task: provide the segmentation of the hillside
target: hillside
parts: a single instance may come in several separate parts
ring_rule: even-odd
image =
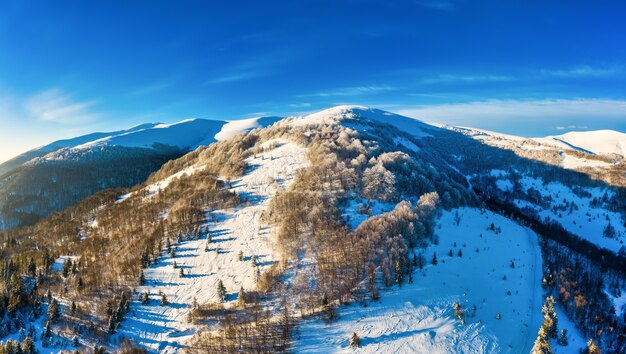
[[[295,352],[350,352],[348,340],[353,332],[361,336],[361,351],[365,353],[394,352],[449,353],[451,348],[464,353],[529,353],[541,321],[541,305],[543,301],[541,286],[541,257],[536,235],[524,228],[499,215],[477,209],[465,208],[446,212],[438,219],[435,234],[439,239],[439,243],[423,250],[427,263],[413,275],[412,283],[395,288],[376,302],[365,307],[354,305],[339,311],[339,320],[328,327],[321,321],[305,321],[299,330],[300,338],[295,347]],[[460,303],[463,315],[457,319],[454,309]],[[490,231],[491,223],[500,228],[501,232]],[[437,265],[431,264],[434,254],[438,260]]]
[[[356,332],[363,352],[417,351],[471,353],[528,353],[536,341],[548,341],[557,347],[556,340],[537,334],[549,321],[542,317],[543,301],[553,295],[557,303],[547,302],[544,317],[562,316],[555,328],[568,328],[571,346],[559,347],[559,352],[577,351],[591,337],[609,352],[626,349],[624,320],[606,304],[621,304],[626,257],[619,252],[624,239],[624,190],[580,172],[568,170],[485,143],[464,132],[437,127],[391,113],[360,106],[340,106],[309,115],[278,120],[268,127],[249,131],[241,125],[264,125],[261,119],[226,124],[217,141],[165,163],[145,181],[128,190],[105,190],[31,227],[21,227],[0,234],[7,272],[5,300],[4,338],[18,338],[18,321],[30,322],[41,336],[34,341],[42,353],[73,348],[91,349],[102,346],[111,349],[136,346],[152,352],[348,352],[351,334]],[[37,288],[19,287],[15,283],[29,284],[37,279]],[[608,220],[614,232],[605,235]]]
[[[276,118],[265,117],[230,122],[199,119],[187,120],[172,124],[148,123],[125,130],[107,133],[95,133],[71,139],[58,141],[37,149],[25,153],[1,165],[0,184],[0,230],[26,224],[31,224],[53,212],[59,211],[102,189],[110,188],[129,187],[142,182],[165,162],[179,157],[203,145],[208,145],[223,137],[231,137],[275,122]]]
[[[517,155],[523,158],[542,162],[567,169],[584,173],[595,179],[601,180],[609,184],[622,187],[626,186],[626,157],[619,153],[619,147],[626,144],[625,134],[613,131],[596,131],[569,133],[560,136],[541,138],[528,138],[504,134],[473,128],[463,128],[440,125],[440,127],[470,136],[479,141],[491,146],[512,151]],[[568,138],[573,143],[567,143]]]

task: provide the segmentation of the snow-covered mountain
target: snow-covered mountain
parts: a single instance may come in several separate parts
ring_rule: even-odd
[[[117,187],[128,187],[141,182],[164,163],[198,147],[269,125],[281,119],[277,117],[259,117],[233,121],[224,121],[200,119],[190,119],[171,124],[153,123],[142,124],[128,129],[105,133],[94,133],[70,139],[57,141],[22,154],[0,165],[0,230],[26,223],[32,223],[41,217],[62,209],[102,189]],[[75,174],[80,169],[81,175]]]
[[[36,270],[44,269],[36,293],[27,299],[41,299],[41,311],[50,315],[30,318],[38,333],[45,331],[45,318],[54,317],[54,301],[61,307],[60,321],[51,322],[52,334],[39,335],[35,345],[42,352],[76,348],[108,347],[137,346],[152,352],[350,352],[356,336],[360,352],[497,353],[528,353],[534,346],[548,343],[556,353],[577,352],[591,338],[607,351],[622,351],[626,346],[619,335],[625,328],[623,298],[625,287],[626,194],[620,183],[612,184],[587,173],[563,168],[561,161],[563,145],[471,129],[435,126],[388,112],[361,106],[341,106],[299,117],[250,119],[223,124],[219,131],[191,137],[200,145],[217,140],[162,165],[150,178],[128,191],[106,190],[34,225],[0,234],[8,242],[5,254],[33,254]],[[154,136],[181,128],[176,125],[156,125],[137,131],[99,139],[67,148],[67,154],[116,149],[148,149]],[[9,328],[2,338],[19,338],[14,321],[7,317],[0,328]],[[552,325],[569,344],[561,346],[548,332]],[[25,265],[23,279],[34,277]],[[17,311],[30,312],[29,301]],[[619,165],[621,160],[613,155],[610,164]],[[544,300],[552,294],[557,304]],[[589,154],[572,148],[571,154]],[[49,288],[52,300],[43,298]],[[176,144],[177,133],[168,142]]]

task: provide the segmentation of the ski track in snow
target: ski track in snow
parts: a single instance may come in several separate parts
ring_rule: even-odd
[[[175,259],[163,252],[155,264],[144,270],[146,285],[139,288],[139,292],[151,291],[151,302],[142,306],[136,299],[131,306],[131,311],[119,331],[124,337],[132,339],[152,352],[173,353],[184,349],[184,343],[194,335],[199,327],[186,320],[194,298],[201,304],[218,301],[216,288],[218,280],[222,280],[228,293],[226,302],[234,301],[241,286],[247,289],[255,289],[255,276],[250,257],[255,254],[261,271],[275,261],[271,250],[270,239],[271,229],[261,224],[259,219],[277,190],[267,180],[273,177],[280,189],[284,189],[292,182],[296,170],[308,165],[305,149],[289,142],[279,140],[279,145],[270,151],[248,158],[249,169],[242,178],[232,181],[232,189],[250,202],[236,208],[212,212],[216,220],[206,223],[211,232],[212,240],[209,251],[205,251],[206,237],[180,242],[172,246],[177,248]],[[165,294],[169,302],[167,306],[160,306],[159,290]],[[238,261],[239,250],[244,253],[244,261]],[[184,268],[185,276],[180,277],[178,268]],[[172,268],[176,260],[178,269]]]

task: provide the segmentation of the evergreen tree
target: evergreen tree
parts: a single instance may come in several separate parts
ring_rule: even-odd
[[[531,354],[552,354],[553,352],[549,342],[547,338],[547,334],[543,325],[539,330],[538,335],[534,343],[534,345],[531,351]]]
[[[217,292],[218,298],[220,302],[224,302],[226,298],[226,290],[222,281],[220,280],[218,280],[217,287]]]
[[[462,255],[462,251],[460,248],[458,252],[458,257],[462,257],[463,253]]]
[[[561,329],[560,334],[557,340],[557,343],[562,346],[567,346],[568,344],[567,329]]]
[[[239,261],[243,261],[244,258],[243,253],[242,251],[239,251],[238,255],[238,259]]]
[[[242,308],[245,307],[246,299],[246,295],[243,286],[241,286],[238,294],[237,301],[237,305]]]
[[[32,337],[28,336],[22,341],[21,348],[22,346],[22,353],[27,354],[34,354],[36,353],[36,349]]]
[[[77,287],[78,291],[82,291],[84,288],[84,282],[82,277],[78,277],[77,283]]]
[[[140,271],[139,283],[140,285],[144,285],[145,283],[145,276],[142,268]]]
[[[555,302],[554,298],[551,295],[547,297],[545,302],[542,308],[542,310],[544,317],[544,325],[548,338],[557,339],[557,325],[558,321],[556,312],[554,308]]]
[[[116,321],[114,316],[110,316],[109,318],[108,325],[108,333],[113,334],[116,332]]]
[[[69,276],[71,269],[72,263],[70,259],[66,259],[62,267],[62,275],[65,279],[66,278]]]
[[[58,303],[56,299],[54,299],[50,302],[48,310],[48,320],[52,323],[56,323],[60,317],[60,308]]]
[[[604,228],[603,232],[603,236],[609,238],[614,238],[616,235],[616,231],[615,229],[610,222],[609,222],[607,226]]]
[[[28,275],[34,278],[37,274],[36,264],[34,258],[30,258],[30,261],[28,267]]]
[[[184,275],[184,270],[185,269],[181,268],[180,269],[179,275],[181,278],[184,277],[185,273]]]
[[[593,340],[594,339],[590,339],[587,343],[587,353],[590,354],[601,354],[602,352],[597,346]]]
[[[50,338],[52,334],[51,329],[51,322],[49,321],[47,321],[46,324],[44,331],[44,338]]]
[[[419,253],[417,260],[417,267],[422,270],[425,264],[426,260],[423,254],[421,253]]]
[[[396,276],[396,280],[399,286],[401,286],[403,281],[402,267],[399,261],[396,261],[395,268]]]
[[[169,304],[167,297],[163,292],[161,295],[160,305],[165,306]]]
[[[437,265],[438,263],[436,253],[433,254],[432,262],[430,262],[434,265]]]
[[[360,345],[360,339],[356,333],[354,331],[350,339],[350,346],[354,348],[358,348]]]

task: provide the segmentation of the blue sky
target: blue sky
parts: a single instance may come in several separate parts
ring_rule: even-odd
[[[401,113],[429,121],[476,127],[529,136],[557,134],[572,130],[607,129],[626,131],[626,3],[622,1],[474,1],[466,0],[348,1],[104,1],[97,5],[83,1],[15,1],[0,4],[0,161],[43,143],[97,130],[114,130],[145,122],[171,122],[187,118],[234,119],[262,115],[300,114],[340,104],[362,104]]]

